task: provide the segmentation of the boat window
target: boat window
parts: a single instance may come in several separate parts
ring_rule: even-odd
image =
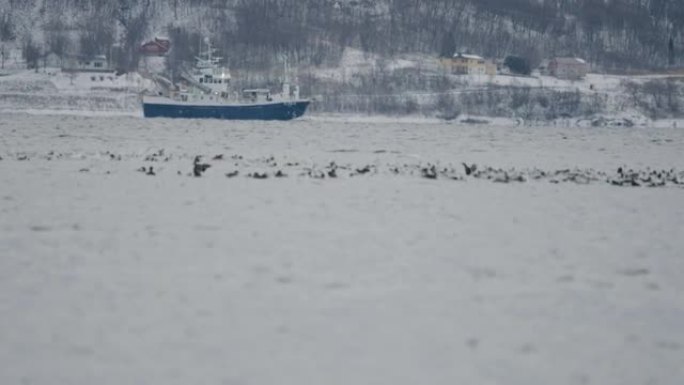
[[[200,79],[200,83],[203,83],[203,80],[205,79],[201,78]]]

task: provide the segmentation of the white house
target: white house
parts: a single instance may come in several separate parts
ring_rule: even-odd
[[[68,71],[91,72],[111,72],[112,70],[109,65],[107,58],[103,55],[98,55],[90,57],[79,57],[71,58],[65,61],[63,70]]]
[[[552,76],[563,79],[571,79],[576,80],[584,78],[588,72],[589,67],[586,61],[582,59],[573,57],[559,57],[551,59],[548,65],[548,71]]]

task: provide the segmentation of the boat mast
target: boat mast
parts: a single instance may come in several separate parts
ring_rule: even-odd
[[[289,75],[288,60],[286,55],[284,55],[283,58],[283,76],[282,93],[282,97],[285,98],[290,98],[290,86]]]

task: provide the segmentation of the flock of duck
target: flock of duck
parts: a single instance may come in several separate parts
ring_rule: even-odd
[[[469,179],[490,181],[496,183],[521,183],[535,181],[545,181],[551,183],[595,184],[602,183],[614,186],[633,187],[684,187],[684,172],[673,169],[635,169],[620,167],[611,172],[585,168],[546,170],[535,168],[518,169],[514,168],[497,168],[475,164],[462,163],[458,165],[420,164],[364,164],[360,166],[349,164],[338,164],[334,161],[321,165],[292,162],[278,162],[273,156],[251,159],[246,159],[239,154],[226,157],[222,154],[206,157],[202,155],[173,157],[162,149],[143,157],[143,161],[149,164],[136,170],[149,176],[155,176],[161,172],[166,172],[171,167],[155,167],[149,163],[174,161],[175,165],[184,159],[193,159],[187,172],[176,170],[177,175],[186,175],[199,178],[205,175],[213,166],[218,174],[230,178],[242,176],[255,179],[284,178],[291,176],[319,179],[347,178],[374,175],[384,175],[413,176],[433,180],[447,180],[464,181]],[[38,158],[46,160],[73,158],[74,154],[61,154],[52,151]],[[122,156],[107,151],[93,155],[99,159],[107,159],[113,161],[122,161]],[[14,154],[14,161],[27,161],[31,158],[26,154]],[[89,169],[81,169],[80,172],[89,172]]]
[[[303,165],[298,162],[287,162],[279,164],[273,156],[246,161],[241,155],[232,155],[232,170],[223,174],[228,178],[241,176],[240,168],[249,169],[255,167],[259,170],[243,173],[245,177],[256,179],[283,178],[289,175],[317,179],[335,179],[339,177],[355,177],[378,174],[416,176],[427,179],[438,180],[436,179],[463,181],[470,179],[486,180],[496,183],[522,183],[530,181],[547,181],[551,183],[570,183],[581,184],[606,183],[614,186],[637,187],[647,187],[684,186],[684,171],[679,172],[674,169],[628,169],[620,166],[614,173],[589,168],[561,169],[556,170],[500,168],[463,163],[457,166],[452,165],[442,166],[435,164],[390,164],[383,166],[368,163],[358,167],[350,164],[338,164],[334,161],[321,165]],[[202,161],[203,156],[199,155],[193,158],[191,176],[200,177],[213,165]],[[214,163],[224,161],[224,156],[220,154],[211,158]],[[148,174],[153,171],[151,165],[147,170]],[[184,174],[178,170],[179,175]]]

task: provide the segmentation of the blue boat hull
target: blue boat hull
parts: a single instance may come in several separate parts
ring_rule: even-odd
[[[203,105],[181,104],[143,103],[143,108],[144,116],[148,118],[187,118],[241,120],[290,120],[302,116],[305,112],[310,102],[306,100],[300,101],[249,105]]]

